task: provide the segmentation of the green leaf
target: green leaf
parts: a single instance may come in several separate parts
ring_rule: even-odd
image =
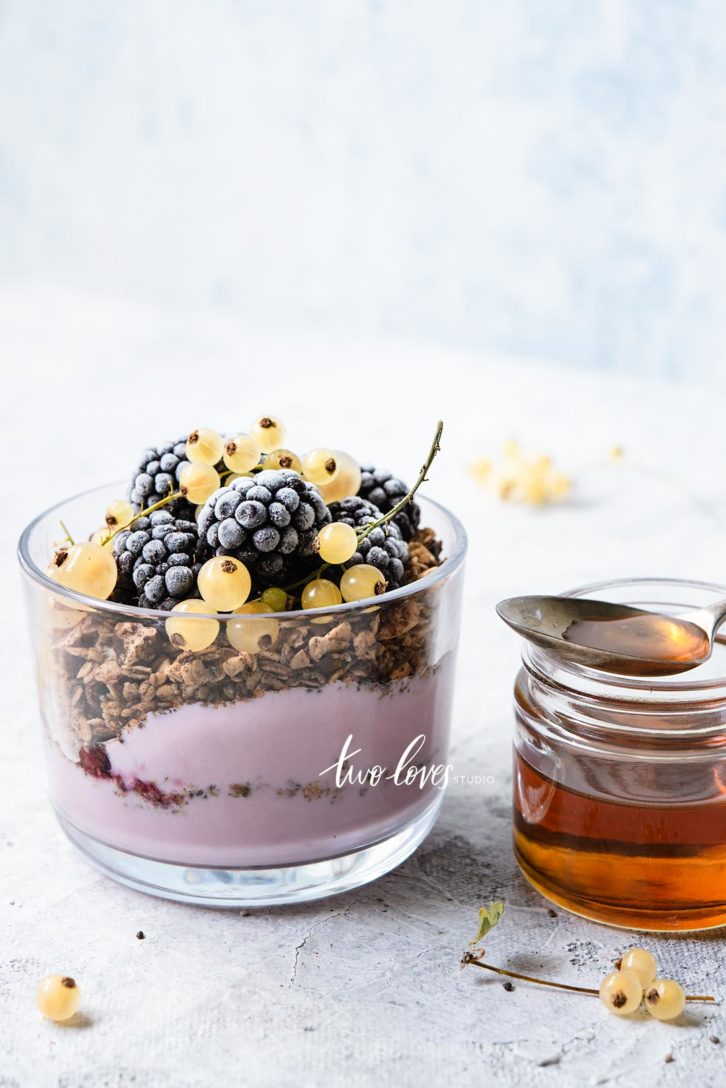
[[[469,942],[472,946],[481,942],[491,929],[495,927],[500,920],[504,912],[505,904],[500,901],[491,901],[488,906],[482,906],[479,911],[479,926],[475,937]]]

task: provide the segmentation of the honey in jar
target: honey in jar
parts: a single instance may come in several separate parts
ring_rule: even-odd
[[[726,647],[717,643],[711,660],[680,676],[616,676],[588,669],[527,644],[515,688],[516,732],[514,754],[514,848],[523,875],[545,896],[567,909],[597,921],[644,930],[694,930],[726,924]],[[725,588],[694,583],[648,581],[611,583],[581,591],[614,602],[675,613],[700,608],[726,595]]]

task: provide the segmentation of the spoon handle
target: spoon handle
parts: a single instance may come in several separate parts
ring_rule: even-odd
[[[700,610],[687,614],[682,617],[702,628],[711,637],[723,622],[726,617],[726,597]]]

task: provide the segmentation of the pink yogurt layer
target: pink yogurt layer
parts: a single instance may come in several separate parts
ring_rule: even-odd
[[[348,734],[354,735],[350,749],[363,749],[349,761],[361,773],[376,764],[393,771],[410,742],[421,733],[426,739],[413,764],[446,764],[453,670],[449,654],[434,673],[376,690],[336,682],[316,691],[297,688],[267,693],[257,699],[214,707],[192,704],[148,719],[144,725],[105,745],[114,778],[95,778],[65,756],[53,742],[47,744],[51,799],[63,815],[84,833],[115,848],[156,860],[192,865],[224,867],[273,867],[310,862],[348,853],[389,837],[419,815],[441,792],[434,783],[401,785],[385,780],[375,787],[349,783],[336,790],[335,772],[320,773],[337,762]],[[152,783],[164,794],[183,793],[189,797],[181,806],[159,806],[133,790],[137,782]],[[251,786],[247,796],[240,796],[239,784]],[[188,796],[199,788],[206,796]]]

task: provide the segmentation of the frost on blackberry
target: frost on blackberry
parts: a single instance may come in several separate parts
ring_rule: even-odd
[[[178,488],[181,469],[189,463],[186,457],[186,437],[173,442],[168,442],[156,447],[146,449],[142,454],[130,485],[129,498],[136,512],[156,504]],[[179,498],[168,504],[166,508],[170,512],[193,519],[193,508],[186,500]]]
[[[205,557],[228,554],[239,558],[260,582],[277,584],[305,569],[315,558],[314,544],[318,531],[331,520],[329,509],[316,487],[291,470],[262,470],[252,478],[242,477],[217,490],[206,503],[198,521],[202,549]]]
[[[410,490],[404,483],[389,472],[364,464],[361,468],[361,481],[358,496],[374,504],[383,514],[388,513]],[[420,523],[421,512],[418,504],[412,499],[393,519],[405,541],[409,541],[413,538]]]
[[[356,553],[343,565],[347,568],[362,563],[374,566],[383,574],[387,582],[387,589],[395,589],[401,585],[404,574],[404,567],[409,555],[408,545],[402,537],[400,529],[392,520],[372,530],[369,535],[359,542]],[[345,523],[358,531],[380,519],[382,515],[382,511],[369,501],[356,496],[331,504],[330,511],[333,521]]]
[[[197,576],[200,566],[197,556],[199,537],[195,522],[176,517],[163,508],[135,521],[130,529],[120,533],[113,543],[119,575],[120,594],[140,607],[170,610],[180,601],[196,595]]]

